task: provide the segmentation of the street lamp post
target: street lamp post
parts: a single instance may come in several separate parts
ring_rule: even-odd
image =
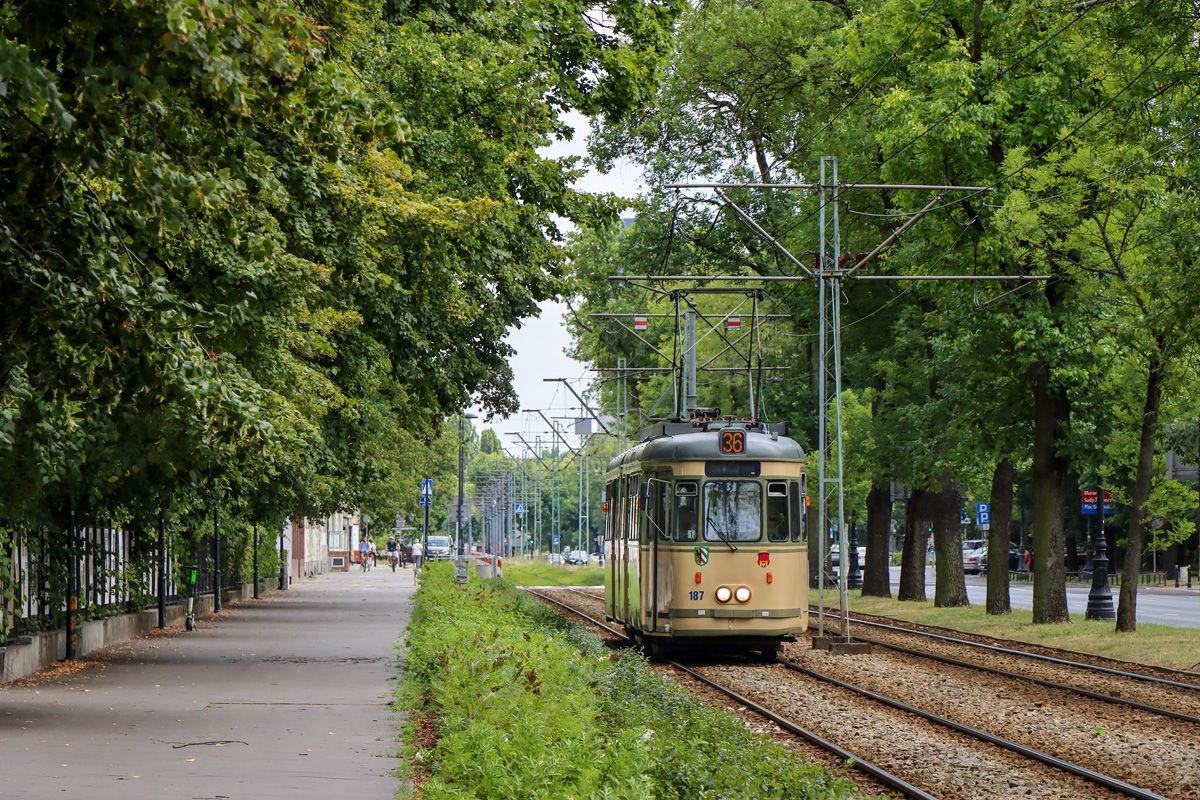
[[[476,415],[469,413],[460,414],[459,435],[458,468],[458,487],[456,520],[457,526],[458,556],[464,556],[463,527],[464,489],[465,455],[464,456],[465,419],[477,419]]]

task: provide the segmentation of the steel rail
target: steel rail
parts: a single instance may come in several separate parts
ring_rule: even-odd
[[[869,643],[873,645],[916,657],[1004,677],[1049,688],[1073,693],[1093,699],[1133,708],[1182,721],[1200,724],[1200,716],[1193,715],[1091,690],[1085,688],[1034,677],[968,661],[918,650],[870,638],[856,636],[855,640]]]
[[[726,686],[717,682],[678,662],[671,661],[667,665],[680,671],[729,697],[739,704],[801,738],[834,754],[837,758],[907,797],[919,800],[937,800],[936,796],[931,795],[890,772],[754,702]],[[530,587],[520,587],[526,592],[542,600],[567,611],[608,632],[623,641],[632,643],[630,637],[618,630],[571,606]],[[570,587],[561,587],[595,599],[595,596]]]
[[[932,632],[886,624],[855,617],[851,621],[857,625],[863,625],[969,646],[1010,655],[1016,655],[1059,665],[1107,674],[1171,687],[1200,692],[1200,684],[1169,679],[1143,673],[1129,671],[1037,653],[1025,650],[1004,647],[945,635]]]
[[[794,662],[782,660],[776,663],[799,673],[853,692],[886,706],[914,714],[926,720],[1027,757],[1046,765],[1054,767],[1110,789],[1140,800],[1170,800],[1164,796],[1059,758],[1027,746],[909,704],[828,675],[810,669]]]

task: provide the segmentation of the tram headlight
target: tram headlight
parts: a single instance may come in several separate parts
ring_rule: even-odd
[[[745,586],[738,586],[734,593],[735,598],[740,603],[745,603],[749,601],[751,597],[751,591],[749,587]]]
[[[727,586],[722,585],[716,589],[715,596],[718,602],[725,603],[729,602],[733,596],[733,591]]]

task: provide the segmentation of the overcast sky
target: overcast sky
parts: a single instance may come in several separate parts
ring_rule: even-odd
[[[523,409],[554,409],[554,413],[547,412],[548,417],[578,414],[578,403],[561,384],[543,382],[545,378],[569,378],[580,394],[592,375],[587,366],[567,356],[564,351],[570,342],[564,323],[566,304],[554,302],[542,303],[539,317],[528,319],[506,339],[516,350],[511,362],[514,375],[514,386]],[[628,197],[636,196],[641,190],[641,169],[636,165],[620,161],[611,172],[604,174],[591,170],[575,184],[575,188],[589,192],[609,192]],[[518,414],[503,420],[494,420],[490,423],[477,422],[476,427],[493,427],[512,453],[518,452],[509,445],[515,440],[508,432],[522,433],[531,442],[530,434],[549,431],[546,425],[537,415]],[[558,157],[586,154],[586,141],[590,131],[588,120],[579,113],[567,114],[566,121],[576,130],[572,141],[560,141],[543,150],[543,154]],[[571,420],[559,420],[570,430]],[[564,230],[569,230],[569,223],[563,223]]]

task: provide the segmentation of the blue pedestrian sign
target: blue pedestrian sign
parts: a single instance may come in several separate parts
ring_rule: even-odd
[[[432,497],[433,493],[433,482],[431,478],[426,478],[422,480],[421,491],[421,497]]]
[[[979,502],[981,503],[977,503],[976,517],[977,523],[981,526],[990,525],[990,503]]]
[[[518,515],[524,515],[526,512],[526,505],[523,503],[514,503],[514,513]]]

